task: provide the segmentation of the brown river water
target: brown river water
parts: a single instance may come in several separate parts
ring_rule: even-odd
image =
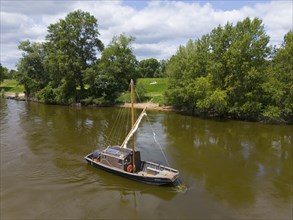
[[[240,121],[220,120],[210,120],[187,116],[172,112],[148,111],[149,122],[144,118],[137,132],[136,144],[140,147],[143,159],[166,164],[159,146],[161,147],[171,167],[179,169],[183,187],[158,187],[129,180],[95,168],[87,164],[83,157],[95,149],[102,149],[106,146],[116,118],[122,108],[111,108],[54,106],[1,99],[0,127],[1,159],[1,201],[0,219],[292,219],[292,175],[293,125],[272,125]],[[128,128],[126,124],[119,131],[115,131],[111,140],[121,144]],[[155,139],[151,127],[156,132]]]

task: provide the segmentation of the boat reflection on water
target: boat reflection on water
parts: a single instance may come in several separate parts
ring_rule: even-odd
[[[186,191],[186,188],[182,188],[182,184],[178,182],[174,182],[174,187],[170,187],[167,185],[160,187],[155,186],[157,185],[147,184],[142,184],[139,182],[131,180],[127,178],[122,178],[109,172],[105,172],[100,169],[96,169],[91,166],[88,166],[86,174],[87,176],[87,181],[91,184],[98,184],[99,188],[94,191],[98,195],[100,189],[105,190],[108,192],[119,194],[122,200],[133,200],[142,197],[146,197],[159,198],[166,201],[171,201],[173,198]]]

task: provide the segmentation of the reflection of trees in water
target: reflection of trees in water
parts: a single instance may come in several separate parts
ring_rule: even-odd
[[[235,205],[240,204],[249,204],[254,202],[260,193],[266,193],[276,198],[280,198],[289,201],[292,196],[292,134],[288,131],[292,130],[290,126],[264,125],[265,124],[230,121],[221,121],[205,120],[168,112],[156,114],[150,114],[150,119],[153,127],[159,129],[158,139],[165,135],[159,142],[163,145],[165,152],[173,167],[180,170],[184,177],[195,177],[203,182],[207,190],[219,198]],[[22,129],[26,131],[25,138],[32,152],[44,158],[53,160],[56,166],[64,168],[74,165],[79,166],[83,156],[96,148],[102,149],[107,138],[112,128],[112,124],[120,110],[116,108],[81,108],[62,106],[51,106],[34,103],[28,103],[26,109],[20,116]],[[149,126],[144,120],[137,133],[145,134],[149,131]],[[158,148],[154,156],[153,149],[144,148],[153,159],[161,157]],[[137,141],[142,141],[142,147],[152,141],[152,133]],[[121,134],[118,139],[124,140],[125,134]],[[128,130],[125,123],[123,130]]]
[[[63,156],[61,159],[55,159],[56,164],[59,166],[64,166],[74,158],[81,160],[85,155],[96,149],[102,149],[110,144],[121,144],[131,128],[130,108],[114,108],[78,107],[58,106],[46,105],[35,103],[28,103],[25,114],[21,118],[21,126],[26,132],[26,139],[31,149],[34,153],[39,154],[46,152],[51,149],[50,153],[54,153],[54,156],[47,156],[51,158],[57,158]],[[136,117],[140,115],[141,110],[136,110]],[[63,160],[66,155],[67,161]],[[152,132],[148,133],[152,136]]]
[[[32,152],[49,160],[53,160],[56,166],[64,168],[78,163],[82,160],[84,156],[97,148],[102,150],[106,145],[106,141],[112,128],[111,124],[119,110],[118,108],[71,107],[65,106],[58,106],[46,105],[35,103],[28,103],[26,106],[26,110],[25,114],[21,115],[21,126],[25,133],[25,138]],[[120,138],[118,134],[114,136],[119,140]]]
[[[164,158],[163,152],[166,152],[165,134],[164,130],[162,126],[162,121],[165,116],[166,115],[155,111],[149,111],[147,118],[143,119],[136,133],[136,147],[141,150],[141,155],[143,160],[148,160],[164,165],[168,165],[166,160],[165,162],[165,157],[171,163],[170,166],[172,166],[172,159],[167,154]]]
[[[176,155],[178,167],[183,175],[190,176],[194,175],[204,183],[206,189],[220,199],[225,200],[234,205],[246,203],[247,204],[253,203],[258,195],[265,192],[276,198],[282,198],[288,201],[290,200],[292,193],[291,183],[292,179],[292,154],[290,126],[264,125],[265,124],[231,121],[221,121],[205,120],[187,116],[184,116],[168,113],[163,121],[170,147],[169,148],[172,154]],[[269,182],[270,184],[263,187],[263,182]]]

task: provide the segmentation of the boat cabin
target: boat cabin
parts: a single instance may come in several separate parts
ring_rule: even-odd
[[[132,172],[133,170],[133,161],[132,163],[133,155],[133,150],[128,148],[122,148],[119,146],[109,146],[101,152],[100,158],[99,162],[108,166],[114,167],[128,172]],[[135,167],[137,172],[140,168],[141,162],[140,154],[140,151],[135,151],[135,163]]]

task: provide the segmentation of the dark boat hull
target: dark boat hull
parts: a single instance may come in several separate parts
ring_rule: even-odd
[[[88,163],[89,164],[95,167],[120,176],[133,180],[144,183],[149,184],[161,186],[164,185],[170,185],[174,184],[174,181],[168,178],[153,177],[147,176],[142,176],[135,173],[130,173],[113,168],[99,163],[93,162],[90,158],[86,157],[85,158],[85,159]]]

